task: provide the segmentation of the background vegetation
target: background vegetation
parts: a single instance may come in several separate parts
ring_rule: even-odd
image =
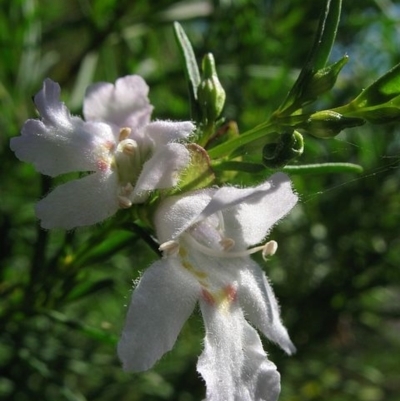
[[[38,228],[32,205],[55,184],[34,171],[32,166],[19,162],[9,148],[9,138],[18,135],[24,120],[36,116],[31,97],[39,90],[45,76],[61,83],[65,102],[75,114],[80,114],[85,86],[94,81],[113,81],[120,76],[137,72],[149,83],[155,118],[189,119],[189,106],[180,55],[173,36],[172,21],[179,20],[189,36],[199,60],[209,50],[215,55],[219,76],[228,96],[223,116],[237,122],[242,132],[265,120],[278,107],[296,77],[309,50],[318,19],[319,3],[296,0],[133,1],[121,0],[1,0],[0,7],[0,175],[0,399],[18,401],[94,401],[159,401],[192,401],[204,398],[204,386],[195,369],[203,335],[202,320],[196,313],[185,327],[175,348],[153,370],[140,374],[123,373],[114,350],[124,319],[132,282],[157,256],[141,238],[141,233],[112,229],[109,223],[73,232],[48,232]],[[305,137],[306,148],[299,164],[330,161],[349,161],[363,165],[364,174],[300,175],[292,176],[301,200],[294,213],[277,227],[270,237],[279,241],[279,252],[265,267],[280,300],[283,317],[299,353],[289,358],[272,344],[264,344],[282,374],[282,401],[400,401],[400,252],[400,175],[399,164],[400,142],[399,123],[388,126],[354,128],[329,141]],[[396,1],[345,2],[333,58],[349,53],[350,61],[339,77],[335,90],[320,101],[327,107],[340,106],[400,60],[400,4]],[[240,173],[233,178],[237,184],[250,185],[266,176],[268,171],[255,175]]]

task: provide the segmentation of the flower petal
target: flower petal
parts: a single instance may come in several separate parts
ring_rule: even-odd
[[[265,275],[255,261],[249,258],[245,268],[241,268],[240,275],[238,293],[238,299],[249,321],[263,333],[268,338],[279,345],[286,353],[290,355],[294,353],[296,349],[290,339],[286,329],[283,325],[280,318],[280,312],[278,304],[273,291]]]
[[[41,227],[48,229],[58,228],[69,229],[77,227],[91,225],[100,222],[114,214],[118,209],[117,188],[117,175],[110,170],[104,173],[95,173],[82,178],[68,182],[59,186],[52,191],[45,198],[38,202],[35,209],[37,217],[41,220]]]
[[[71,126],[71,116],[69,111],[63,102],[60,101],[60,92],[61,90],[59,84],[49,79],[44,79],[42,90],[37,93],[34,98],[34,102],[41,117],[44,124],[62,128],[67,131]]]
[[[103,82],[92,85],[87,89],[83,107],[83,112],[86,120],[108,122],[120,127],[130,127],[133,131],[145,125],[150,121],[150,117],[153,107],[150,105],[148,97],[148,87],[144,80],[136,74],[117,79],[115,85]]]
[[[154,263],[151,267],[147,269],[133,293],[124,328],[118,346],[118,354],[123,364],[123,369],[131,371],[143,371],[152,367],[157,360],[161,358],[164,353],[171,350],[184,323],[193,311],[199,291],[198,285],[192,277],[178,264],[177,259],[168,258]]]
[[[132,200],[135,203],[142,202],[147,195],[148,192],[157,189],[169,188],[177,185],[180,171],[187,166],[190,161],[190,154],[184,145],[176,143],[170,143],[157,150],[148,161],[146,161],[134,189]]]
[[[145,131],[144,135],[148,137],[153,141],[155,146],[165,145],[166,144],[173,141],[185,139],[193,132],[195,128],[194,124],[189,121],[184,122],[162,121],[156,121],[149,124],[145,127]]]
[[[175,239],[193,223],[210,201],[212,195],[217,190],[213,189],[205,189],[178,196],[172,196],[165,199],[157,209],[154,220],[156,227],[157,237],[161,243]]]
[[[274,364],[267,359],[257,332],[247,323],[240,308],[236,304],[235,300],[227,309],[203,300],[200,304],[206,328],[205,348],[198,362],[197,369],[206,381],[207,391],[207,401],[277,401],[280,391],[280,376]]]
[[[11,139],[10,146],[20,160],[33,163],[36,169],[42,173],[52,176],[75,171],[96,171],[98,159],[108,152],[115,139],[113,128],[105,124],[95,123],[85,123],[77,117],[71,117],[65,105],[59,100],[60,86],[50,80],[45,80],[43,88],[35,97],[35,102],[42,116],[42,120],[29,119],[23,126],[21,136]]]
[[[234,239],[238,249],[254,245],[263,240],[272,226],[288,213],[297,202],[297,197],[292,191],[289,178],[284,173],[277,173],[264,183],[256,187],[246,188],[224,187],[217,189],[209,189],[197,191],[187,195],[172,197],[161,204],[155,220],[158,235],[161,242],[178,237],[182,232],[195,223],[203,220],[216,213],[223,212],[225,227],[225,236]]]
[[[233,239],[239,248],[251,246],[260,242],[265,238],[272,226],[282,218],[293,208],[296,203],[298,198],[292,191],[289,177],[282,173],[275,173],[268,181],[254,188],[247,188],[241,189],[237,188],[223,187],[217,191],[210,202],[197,219],[199,221],[219,211],[223,212],[226,236]]]

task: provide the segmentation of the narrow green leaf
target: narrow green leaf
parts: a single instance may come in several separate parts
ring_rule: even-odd
[[[297,79],[285,100],[277,112],[279,114],[286,110],[288,114],[301,107],[304,90],[312,80],[315,73],[324,68],[329,57],[336,36],[341,10],[341,0],[326,0],[324,9],[322,11],[318,28],[312,48],[306,61]]]
[[[321,164],[295,165],[288,165],[283,168],[282,171],[292,174],[300,175],[315,174],[320,174],[343,173],[362,173],[363,171],[362,166],[356,164],[350,163],[319,163]]]
[[[85,324],[78,320],[70,318],[67,316],[57,311],[52,310],[50,311],[43,311],[43,313],[56,322],[63,324],[73,329],[78,331],[87,336],[100,342],[106,343],[115,346],[118,340],[116,336],[101,329],[96,328]]]
[[[175,37],[184,60],[185,66],[185,71],[189,84],[190,93],[194,100],[197,100],[197,89],[200,83],[200,74],[198,66],[193,49],[189,40],[181,25],[177,22],[174,22],[174,29]]]
[[[308,68],[315,71],[324,68],[329,56],[334,43],[340,18],[342,0],[327,0],[320,21],[314,44],[308,60]]]
[[[400,64],[398,64],[390,70],[376,81],[368,87],[361,92],[360,95],[351,102],[352,107],[363,108],[381,104],[386,103],[396,97],[400,95]]]
[[[212,164],[212,168],[217,171],[240,171],[250,173],[258,173],[266,169],[265,165],[255,163],[235,161],[224,161],[226,162]]]
[[[66,298],[66,301],[72,301],[77,300],[94,293],[110,287],[114,284],[113,280],[109,278],[99,280],[95,282],[90,282],[86,277],[85,280],[75,286],[71,291]]]
[[[135,241],[135,235],[128,231],[122,230],[118,230],[109,232],[106,238],[100,241],[92,247],[88,249],[84,244],[83,250],[78,250],[77,254],[73,258],[70,263],[76,266],[88,265],[106,260],[117,252]]]

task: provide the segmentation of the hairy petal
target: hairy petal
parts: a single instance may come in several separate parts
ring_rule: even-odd
[[[269,180],[262,184],[253,188],[247,188],[241,189],[237,188],[223,187],[217,191],[208,205],[197,219],[201,220],[219,211],[223,212],[226,236],[233,238],[238,246],[243,247],[255,245],[264,239],[273,225],[275,224],[291,210],[296,203],[298,198],[292,191],[289,177],[282,173],[276,173]]]
[[[190,154],[184,145],[176,143],[169,143],[157,150],[148,161],[146,161],[134,189],[132,201],[135,202],[141,202],[148,192],[155,189],[161,189],[173,187],[178,184],[180,171],[190,163]]]
[[[134,131],[150,122],[150,117],[153,107],[149,104],[148,93],[149,89],[146,83],[140,76],[132,75],[117,79],[115,85],[104,82],[94,84],[88,87],[85,97],[83,108],[83,112],[86,120],[101,121],[111,123],[119,127],[129,127]]]
[[[157,209],[154,220],[156,226],[157,236],[161,243],[176,238],[193,223],[210,201],[212,194],[217,190],[213,189],[206,189],[188,193],[187,195],[173,196],[166,198]]]
[[[20,160],[32,163],[39,172],[52,176],[77,171],[96,171],[99,158],[103,158],[115,141],[115,132],[111,126],[99,123],[86,123],[76,117],[71,117],[68,110],[59,98],[60,94],[59,85],[50,80],[45,80],[43,88],[35,97],[35,102],[41,114],[42,120],[30,119],[23,125],[21,136],[11,139],[10,146]]]
[[[280,376],[274,364],[268,360],[256,331],[246,321],[241,310],[234,302],[226,308],[212,304],[206,301],[201,301],[200,304],[206,327],[205,347],[197,365],[197,369],[206,381],[207,389],[207,401],[277,401],[280,391]]]
[[[147,269],[133,293],[124,328],[118,346],[118,354],[125,370],[134,371],[143,371],[152,367],[156,361],[162,357],[167,351],[171,350],[184,323],[193,311],[199,290],[197,282],[178,264],[178,260],[174,258],[168,258],[154,263],[151,267]]]
[[[61,90],[59,84],[49,79],[44,79],[42,90],[37,93],[34,98],[34,102],[41,117],[44,124],[49,126],[58,127],[62,130],[68,130],[71,125],[71,116],[69,111],[63,102],[60,101],[60,94]]]
[[[118,189],[117,175],[110,170],[103,173],[95,173],[82,178],[68,182],[57,187],[43,199],[37,203],[35,209],[37,217],[41,220],[41,227],[48,229],[58,228],[69,229],[77,227],[91,225],[100,222],[114,214],[118,209],[117,191]]]
[[[281,322],[279,306],[275,297],[272,289],[265,275],[255,261],[249,258],[245,268],[241,269],[240,274],[238,293],[238,299],[249,321],[263,333],[267,338],[276,343],[289,355],[294,353],[296,349],[290,339],[286,329]]]
[[[153,142],[155,147],[166,144],[173,141],[186,139],[194,130],[195,128],[194,124],[188,121],[184,122],[162,121],[156,121],[152,122],[145,127],[145,136],[150,138]]]

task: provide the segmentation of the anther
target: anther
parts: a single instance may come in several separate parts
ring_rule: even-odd
[[[239,251],[229,251],[229,248],[220,250],[211,248],[200,243],[191,235],[187,233],[183,234],[188,242],[196,249],[205,254],[210,256],[227,258],[244,257],[253,254],[257,252],[261,252],[265,261],[268,255],[269,256],[273,255],[277,249],[277,245],[276,241],[270,241],[263,245],[258,246],[251,248]],[[220,241],[220,245],[224,246],[224,239]],[[235,241],[231,240],[232,245],[233,247]],[[230,241],[226,241],[227,243]],[[229,240],[229,238],[226,239]]]
[[[120,208],[126,209],[131,207],[132,205],[132,203],[130,199],[125,196],[120,196],[122,195],[118,196],[118,203]]]
[[[165,255],[166,256],[176,256],[179,252],[179,247],[180,247],[178,242],[171,240],[163,243],[159,246],[159,250],[163,252]]]
[[[124,127],[120,129],[119,136],[119,141],[120,141],[124,140],[128,138],[131,132],[131,128],[128,127]]]
[[[277,242],[273,240],[272,240],[264,244],[262,251],[262,256],[264,260],[267,260],[267,257],[270,256],[274,255],[276,253],[278,246]]]
[[[134,154],[137,148],[138,147],[136,142],[132,140],[126,140],[126,141],[122,146],[122,150],[124,154],[130,155]]]
[[[222,247],[224,251],[227,251],[233,248],[235,244],[235,241],[233,239],[226,237],[219,241],[219,243]]]
[[[129,197],[129,195],[131,195],[134,189],[134,188],[131,183],[124,184],[126,185],[121,186],[120,191],[120,195],[124,197]]]

